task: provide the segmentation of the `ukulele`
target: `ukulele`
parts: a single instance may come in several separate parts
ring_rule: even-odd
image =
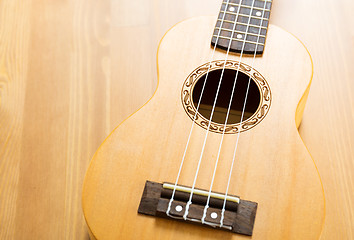
[[[292,35],[278,27],[268,24],[272,2],[265,0],[223,0],[218,17],[199,17],[183,21],[168,31],[160,42],[158,50],[158,86],[152,98],[138,111],[118,126],[101,145],[93,157],[84,180],[82,204],[91,239],[285,239],[319,239],[325,216],[323,187],[316,167],[297,131],[300,124],[312,77],[312,62],[309,53],[300,41]]]

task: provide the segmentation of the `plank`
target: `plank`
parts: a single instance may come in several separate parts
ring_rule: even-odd
[[[99,145],[114,127],[142,105],[152,94],[156,85],[156,51],[159,40],[167,29],[179,21],[194,16],[218,14],[220,1],[186,0],[131,1],[127,0],[82,1],[4,0],[0,2],[0,214],[0,239],[61,239],[66,238],[87,239],[88,235],[81,210],[81,185],[90,159]],[[270,22],[280,26],[298,36],[310,50],[314,61],[315,73],[300,132],[316,162],[322,178],[327,200],[327,217],[323,239],[354,239],[354,205],[354,164],[352,160],[354,148],[354,131],[351,125],[354,119],[353,70],[354,23],[351,15],[354,9],[353,2],[344,0],[332,1],[327,0],[299,1],[274,1]],[[330,207],[333,202],[337,208]]]

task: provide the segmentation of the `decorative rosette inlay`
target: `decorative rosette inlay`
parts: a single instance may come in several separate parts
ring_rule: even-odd
[[[254,114],[241,122],[242,123],[229,124],[225,125],[211,121],[209,130],[216,133],[222,133],[231,134],[245,131],[254,127],[264,119],[270,108],[272,97],[270,87],[265,79],[258,71],[246,64],[230,60],[217,60],[210,63],[207,63],[197,68],[188,76],[183,85],[181,96],[182,104],[187,114],[196,124],[205,129],[208,129],[209,124],[209,120],[197,111],[197,106],[193,103],[192,96],[193,89],[198,80],[208,72],[221,69],[225,66],[226,69],[237,70],[249,76],[256,84],[260,93],[260,102],[258,108]]]

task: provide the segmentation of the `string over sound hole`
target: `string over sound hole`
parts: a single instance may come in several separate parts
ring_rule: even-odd
[[[243,132],[251,129],[260,123],[266,117],[271,105],[272,97],[270,87],[265,78],[255,69],[244,63],[230,60],[217,60],[202,65],[195,69],[186,79],[182,87],[181,96],[182,104],[185,111],[191,120],[196,124],[205,129],[216,133],[227,134],[234,134]],[[225,68],[222,79],[219,92],[215,106],[216,106],[212,117],[211,114],[223,67]],[[225,125],[230,99],[232,99],[229,116]],[[244,114],[241,122],[241,117],[245,100],[247,94],[247,98]],[[203,87],[205,81],[205,88],[203,94],[201,93]],[[232,96],[232,90],[235,82],[234,94]],[[201,96],[201,103],[198,109],[198,103]],[[248,93],[247,92],[248,82],[250,82]],[[235,80],[237,74],[236,82]]]
[[[242,121],[244,121],[251,117],[257,110],[260,104],[260,100],[261,96],[260,91],[256,83],[249,76],[242,72],[232,69],[225,69],[222,78],[218,96],[216,96],[219,83],[222,73],[222,69],[218,69],[213,71],[209,72],[207,79],[206,78],[206,74],[201,77],[196,83],[192,93],[192,97],[195,108],[197,108],[199,99],[202,93],[200,105],[198,111],[201,115],[210,120],[211,114],[215,99],[217,98],[214,112],[212,118],[212,122],[224,124],[226,120],[228,124],[235,124],[241,122],[241,118],[245,100],[247,94],[247,98]],[[232,97],[228,119],[226,119],[231,97]],[[206,79],[203,95],[202,90],[205,81]],[[232,94],[234,83],[235,85],[234,93]],[[248,84],[250,81],[249,88],[247,93]]]

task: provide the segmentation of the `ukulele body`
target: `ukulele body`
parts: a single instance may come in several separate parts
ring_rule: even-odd
[[[161,41],[158,52],[158,70],[159,84],[154,96],[138,111],[122,123],[113,131],[96,152],[91,162],[84,181],[82,205],[84,213],[92,238],[107,239],[251,239],[249,237],[225,231],[178,221],[142,215],[137,213],[146,180],[175,183],[178,171],[193,122],[182,106],[182,85],[191,72],[199,66],[209,62],[213,49],[210,45],[210,40],[215,24],[216,17],[198,17],[181,22],[167,32]],[[264,53],[253,61],[253,56],[243,56],[241,62],[253,67],[264,77],[270,87],[272,101],[269,110],[263,120],[251,129],[240,133],[236,156],[228,193],[258,203],[252,239],[319,239],[325,217],[324,206],[324,193],[317,169],[298,133],[297,127],[300,123],[312,76],[312,65],[310,56],[302,44],[292,35],[277,27],[269,25]],[[203,127],[195,125],[193,130],[178,184],[192,186],[206,131]],[[222,133],[209,132],[195,187],[209,190]],[[231,163],[233,156],[237,134],[225,134],[212,191],[225,193]],[[217,49],[213,60],[224,60],[227,52]],[[229,53],[228,60],[240,61],[240,54]]]

